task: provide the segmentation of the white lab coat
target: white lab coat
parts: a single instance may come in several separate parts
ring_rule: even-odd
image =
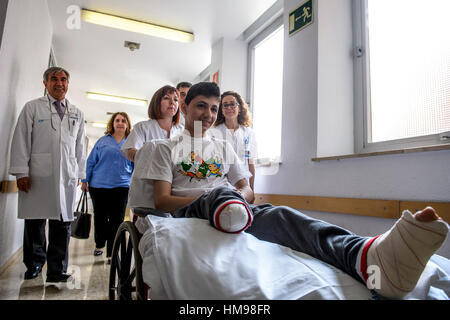
[[[10,174],[20,176],[30,176],[31,188],[28,194],[19,190],[18,213],[18,219],[54,219],[59,220],[61,215],[64,221],[73,221],[73,210],[75,202],[77,184],[79,179],[85,178],[86,157],[85,144],[84,114],[66,99],[65,117],[61,120],[50,97],[45,96],[26,103],[19,116],[13,137],[11,149]]]

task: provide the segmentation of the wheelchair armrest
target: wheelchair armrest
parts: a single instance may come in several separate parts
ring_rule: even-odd
[[[142,217],[144,217],[148,215],[153,215],[163,217],[168,217],[172,216],[168,213],[165,213],[165,212],[159,209],[149,208],[139,207],[135,207],[137,208],[132,208],[133,214]]]

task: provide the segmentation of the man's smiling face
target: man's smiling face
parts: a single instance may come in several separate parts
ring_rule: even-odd
[[[64,71],[60,71],[60,72],[48,75],[48,77],[47,81],[44,81],[44,85],[46,88],[49,94],[55,99],[59,101],[63,100],[68,89],[68,78],[65,72]]]
[[[218,110],[219,103],[220,101],[218,97],[207,97],[200,95],[190,101],[189,105],[183,104],[183,111],[185,114],[185,129],[189,131],[192,136],[194,136],[194,125],[196,121],[201,122],[202,136],[204,136],[207,130],[213,125],[217,118]]]

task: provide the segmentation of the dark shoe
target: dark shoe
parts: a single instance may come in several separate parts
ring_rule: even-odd
[[[99,256],[103,254],[103,250],[99,249],[96,248],[94,251],[93,255],[95,256]]]
[[[55,283],[64,282],[62,283],[67,282],[72,280],[72,276],[68,274],[62,273],[61,274],[53,275],[47,275],[46,283],[47,282]]]
[[[111,263],[111,258],[108,258],[107,263],[108,264],[110,265]]]
[[[24,275],[24,279],[27,280],[36,278],[42,270],[42,267],[40,266],[34,266],[34,267],[27,270]]]

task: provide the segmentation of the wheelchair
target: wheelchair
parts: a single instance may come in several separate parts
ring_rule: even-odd
[[[132,221],[124,221],[119,227],[116,234],[112,250],[109,283],[109,300],[148,300],[148,294],[150,287],[143,281],[142,268],[142,258],[139,251],[139,242],[142,236],[135,225],[138,217],[145,217],[150,214],[166,217],[168,215],[159,210],[148,208],[133,208]]]

